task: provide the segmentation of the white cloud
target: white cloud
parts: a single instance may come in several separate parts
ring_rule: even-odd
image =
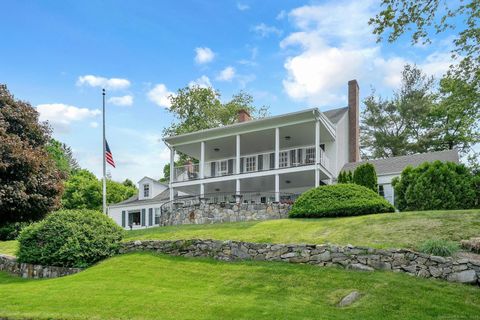
[[[250,9],[250,6],[246,4],[238,2],[237,3],[237,9],[241,11],[245,11]]]
[[[194,87],[197,86],[201,88],[204,88],[213,87],[210,80],[206,75],[202,75],[201,77],[195,80],[189,82],[188,86],[190,87]]]
[[[90,122],[90,127],[95,128],[97,128],[99,126],[98,122],[92,121],[94,122]]]
[[[420,64],[421,69],[427,74],[438,78],[442,76],[449,69],[450,65],[454,64],[459,61],[453,60],[450,52],[434,52],[426,57],[425,61]]]
[[[108,102],[119,106],[129,106],[133,105],[133,96],[129,95],[125,95],[125,96],[112,97],[108,99]]]
[[[201,64],[209,63],[210,62],[214,59],[215,55],[215,54],[210,48],[206,47],[197,47],[195,50],[196,53],[195,58],[196,63]]]
[[[74,122],[79,122],[90,118],[94,118],[102,113],[99,109],[95,109],[81,108],[74,106],[58,103],[52,104],[45,104],[37,105],[36,108],[40,115],[39,118],[40,121],[46,121],[53,126],[53,128],[61,132],[68,132],[70,125]]]
[[[233,66],[228,66],[220,72],[216,78],[217,80],[222,81],[230,81],[234,78],[235,74],[235,68],[231,67]]]
[[[287,12],[285,10],[281,10],[276,17],[277,20],[282,20],[287,16]]]
[[[156,85],[147,94],[147,95],[149,99],[160,107],[169,108],[171,105],[170,97],[174,95],[174,93],[167,90],[167,87],[163,84],[158,84]]]
[[[252,26],[252,31],[253,31],[258,34],[262,37],[267,37],[272,34],[274,34],[278,36],[282,35],[283,31],[273,26],[269,26],[264,23],[261,23],[257,25],[253,27]]]
[[[91,75],[85,75],[83,76],[79,76],[77,82],[77,86],[81,86],[88,85],[86,86],[105,88],[105,89],[114,90],[127,89],[130,85],[130,81],[126,79],[118,78],[107,78],[99,76]]]

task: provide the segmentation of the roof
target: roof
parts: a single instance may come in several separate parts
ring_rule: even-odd
[[[345,164],[341,171],[351,171],[360,165],[366,163],[370,163],[374,165],[377,175],[383,175],[399,173],[403,171],[403,169],[409,165],[415,167],[425,162],[430,162],[438,160],[446,162],[446,161],[459,163],[458,150],[446,150],[444,151],[440,151],[417,154],[394,157],[384,159],[370,160],[357,162],[353,162]]]
[[[145,179],[147,179],[153,181],[155,183],[163,185],[167,187],[168,187],[168,184],[167,184],[160,182],[156,179],[146,176],[143,177],[143,178],[138,181],[138,183],[144,180]]]
[[[141,205],[155,203],[159,203],[166,200],[169,200],[169,189],[166,189],[160,193],[156,196],[150,199],[139,200],[138,198],[138,194],[135,195],[121,202],[114,204],[113,204],[108,207],[116,207],[126,205]]]
[[[329,110],[323,112],[323,113],[333,124],[337,124],[339,120],[343,117],[344,114],[348,112],[349,108],[348,106],[346,107],[345,107]]]

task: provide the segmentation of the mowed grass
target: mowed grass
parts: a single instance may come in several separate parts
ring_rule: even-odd
[[[12,241],[0,241],[0,254],[4,254],[12,256],[15,256],[17,250],[18,244],[18,242],[14,240],[10,240]]]
[[[230,263],[204,259],[161,256],[149,253],[137,253],[111,258],[78,274],[61,278],[42,280],[27,280],[0,273],[0,317],[46,319],[51,318],[60,319],[480,319],[480,291],[477,287],[411,277],[404,274],[385,272],[368,273],[332,268],[320,268],[313,266],[266,262],[246,262]],[[363,296],[350,307],[340,308],[336,306],[339,300],[353,290],[359,290]]]
[[[461,210],[457,211],[432,211],[379,214],[354,217],[310,219],[287,219],[256,222],[234,223],[202,225],[188,225],[161,227],[126,232],[126,240],[147,239],[158,239],[167,240],[200,238],[204,239],[237,240],[252,242],[291,243],[309,243],[313,244],[328,243],[343,245],[349,244],[379,248],[406,248],[417,249],[426,240],[436,238],[457,241],[480,235],[480,210]]]

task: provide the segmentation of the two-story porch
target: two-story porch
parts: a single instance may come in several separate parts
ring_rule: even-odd
[[[317,108],[303,111],[261,119],[242,122],[227,126],[166,138],[165,141],[171,150],[170,197],[172,201],[175,190],[195,195],[211,194],[215,192],[237,194],[244,192],[259,191],[275,195],[275,201],[279,201],[282,193],[299,193],[321,184],[329,184],[337,172],[336,157],[337,153],[336,126],[322,113]],[[175,153],[182,153],[191,158],[192,162],[174,168]]]

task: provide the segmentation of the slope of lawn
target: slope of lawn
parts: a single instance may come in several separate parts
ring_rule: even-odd
[[[16,252],[18,244],[18,242],[14,240],[10,240],[12,241],[0,241],[0,254],[4,254],[14,256]]]
[[[78,274],[61,278],[44,280],[27,280],[0,273],[0,317],[85,319],[299,319],[480,319],[480,289],[476,287],[411,277],[407,275],[389,272],[364,273],[333,268],[320,268],[308,265],[256,262],[229,263],[212,260],[162,256],[146,253],[138,253],[114,257]],[[345,308],[337,308],[336,303],[353,289],[362,292],[360,300]]]
[[[202,225],[187,225],[152,228],[127,232],[126,240],[147,239],[188,239],[195,238],[227,240],[239,240],[253,242],[292,243],[331,243],[343,245],[348,244],[381,248],[409,248],[416,249],[423,242],[428,239],[435,238],[457,241],[475,236],[480,236],[480,210],[439,211],[407,212],[402,213],[378,214],[354,217],[310,219],[287,219],[256,222],[218,224]]]

